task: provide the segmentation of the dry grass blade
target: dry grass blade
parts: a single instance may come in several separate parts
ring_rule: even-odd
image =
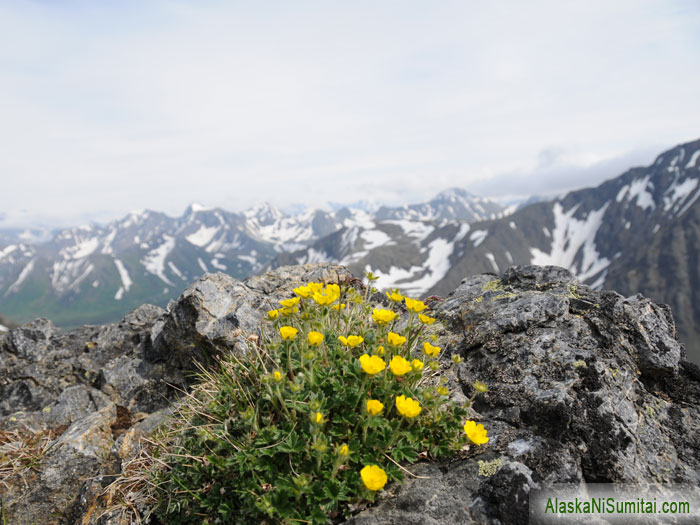
[[[28,485],[25,475],[29,471],[37,468],[41,460],[49,450],[58,436],[64,431],[65,427],[35,432],[29,429],[4,430],[0,431],[0,484],[8,489],[11,478],[19,476],[27,487]]]

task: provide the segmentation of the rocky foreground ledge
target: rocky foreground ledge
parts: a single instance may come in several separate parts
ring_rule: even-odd
[[[455,395],[471,397],[475,379],[490,387],[474,404],[491,437],[489,444],[443,464],[418,463],[404,484],[388,487],[376,505],[350,519],[350,524],[386,524],[527,523],[529,491],[555,483],[679,483],[700,486],[700,369],[685,360],[685,351],[677,339],[670,309],[640,296],[625,298],[614,292],[596,292],[579,283],[564,268],[527,266],[510,268],[502,276],[480,275],[465,279],[445,300],[432,301],[432,313],[447,325],[440,339],[445,361],[454,353],[464,357],[449,385]],[[233,350],[259,331],[264,314],[301,283],[311,281],[341,283],[354,279],[344,267],[328,265],[289,266],[241,282],[221,273],[204,275],[165,309],[144,304],[116,324],[83,327],[66,334],[44,318],[14,329],[0,340],[0,496],[6,524],[127,524],[130,518],[117,511],[106,511],[110,485],[139,453],[139,441],[160,424],[167,424],[171,404],[186,390],[195,361],[227,348]],[[11,448],[29,440],[41,451],[21,473],[9,463]]]

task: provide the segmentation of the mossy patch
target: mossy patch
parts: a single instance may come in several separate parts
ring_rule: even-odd
[[[503,285],[499,278],[494,280],[490,281],[483,285],[482,287],[482,291],[486,292],[491,291],[496,291],[503,290]]]
[[[482,477],[490,477],[494,475],[503,464],[502,458],[497,458],[491,461],[487,461],[479,460],[478,463],[479,468],[478,475]]]

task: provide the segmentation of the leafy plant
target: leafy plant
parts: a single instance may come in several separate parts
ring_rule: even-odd
[[[460,449],[468,438],[462,430],[467,410],[449,401],[445,378],[437,381],[438,353],[435,319],[425,314],[426,304],[390,291],[391,309],[372,308],[369,299],[373,275],[368,274],[369,283],[364,298],[356,288],[312,283],[294,289],[294,297],[281,301],[280,308],[268,311],[270,334],[251,338],[247,355],[226,354],[212,370],[201,370],[201,380],[179,409],[179,419],[162,441],[154,472],[159,504],[155,512],[167,523],[324,523],[347,515],[375,497],[388,481],[402,481],[405,470],[400,463],[412,463],[423,457],[442,457]],[[485,429],[479,436],[481,443],[487,441]]]

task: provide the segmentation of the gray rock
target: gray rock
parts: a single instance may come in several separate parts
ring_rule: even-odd
[[[262,320],[266,318],[266,312],[279,307],[279,300],[292,297],[292,289],[304,283],[312,281],[331,283],[343,283],[353,276],[342,266],[308,264],[299,266],[285,266],[261,276],[255,276],[241,282],[223,273],[207,274],[188,287],[179,299],[169,305],[168,310],[154,326],[151,335],[153,345],[147,355],[150,362],[166,362],[185,372],[193,370],[195,361],[205,362],[225,349],[242,353],[247,351],[246,336],[259,335]]]
[[[678,483],[700,486],[700,369],[686,361],[669,310],[640,296],[625,298],[613,292],[597,292],[580,284],[562,268],[526,266],[509,268],[500,279],[490,274],[467,278],[443,301],[437,301],[431,312],[447,326],[440,336],[444,362],[450,364],[450,353],[464,357],[448,380],[455,399],[471,398],[476,379],[488,384],[489,392],[477,396],[471,415],[486,426],[491,441],[483,447],[473,446],[448,462],[414,464],[404,485],[388,485],[375,504],[356,514],[348,524],[382,524],[527,523],[529,491],[559,483]],[[0,494],[14,523],[28,523],[52,511],[59,521],[90,524],[127,523],[123,515],[105,508],[99,497],[105,487],[141,450],[141,439],[167,420],[177,392],[168,384],[184,390],[196,363],[225,350],[245,353],[247,338],[258,334],[265,312],[292,295],[291,289],[307,281],[348,282],[353,278],[342,266],[310,265],[284,268],[240,282],[223,274],[209,274],[192,284],[166,311],[149,306],[139,308],[118,324],[84,328],[65,334],[44,319],[13,330],[0,343],[0,425],[5,428],[70,426],[52,445],[27,486],[15,480]]]
[[[639,296],[627,299],[613,292],[596,292],[577,283],[571,274],[561,268],[513,267],[498,280],[488,274],[468,278],[433,312],[449,324],[442,341],[449,352],[460,354],[465,359],[456,369],[457,381],[466,396],[474,394],[471,386],[477,379],[488,384],[489,392],[476,398],[474,407],[491,438],[488,446],[477,450],[481,462],[501,462],[491,477],[481,477],[475,459],[454,460],[440,468],[422,465],[416,473],[429,473],[431,480],[415,479],[392,489],[389,497],[353,518],[349,523],[426,523],[435,524],[468,523],[528,523],[528,490],[557,483],[679,483],[697,487],[700,483],[700,371],[684,359],[668,309]]]

